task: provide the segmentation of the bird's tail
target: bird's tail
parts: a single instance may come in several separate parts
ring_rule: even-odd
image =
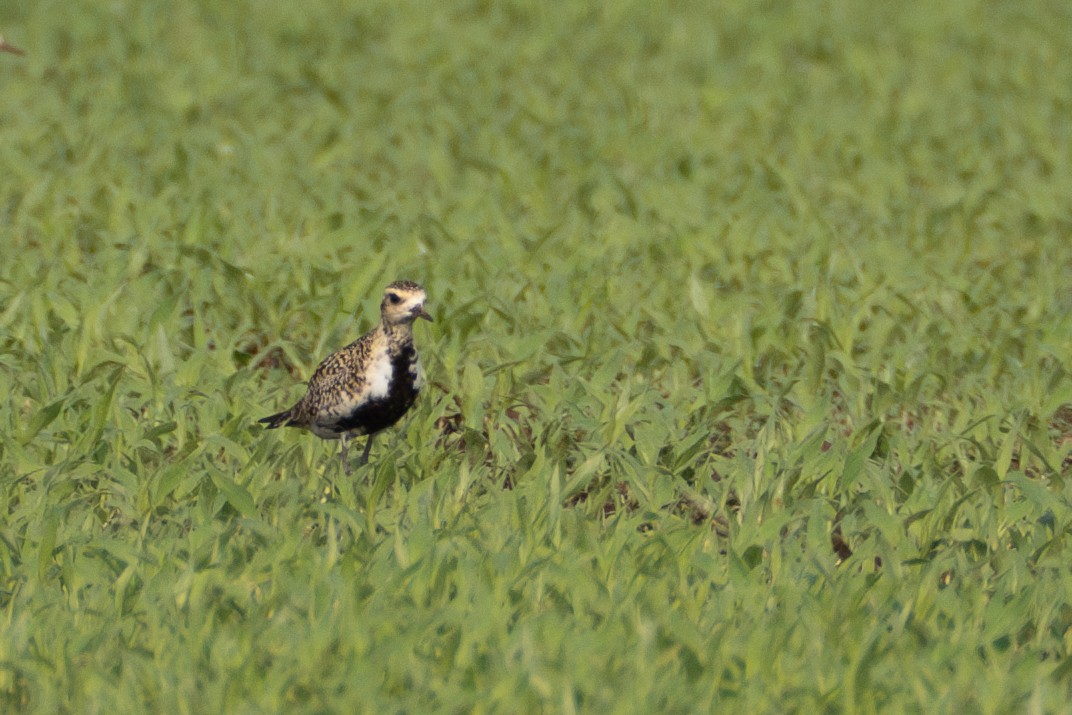
[[[290,422],[292,414],[292,409],[287,410],[258,420],[259,423],[267,424],[267,429],[274,429],[283,426],[287,426]]]

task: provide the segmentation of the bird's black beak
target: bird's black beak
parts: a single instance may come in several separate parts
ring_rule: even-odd
[[[422,318],[431,322],[434,320],[429,313],[425,311],[423,305],[417,308],[413,311],[413,315],[416,317]]]

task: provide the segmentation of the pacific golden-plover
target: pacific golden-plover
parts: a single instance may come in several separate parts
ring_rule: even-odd
[[[373,329],[354,342],[329,356],[318,366],[308,384],[307,393],[289,409],[259,420],[271,429],[283,426],[303,428],[324,439],[340,439],[343,464],[348,475],[351,471],[347,456],[347,442],[350,437],[369,435],[359,465],[367,464],[372,441],[376,434],[396,423],[412,406],[422,386],[423,378],[413,340],[413,323],[417,318],[432,319],[424,308],[426,293],[419,284],[401,279],[387,286],[380,306],[381,320]]]

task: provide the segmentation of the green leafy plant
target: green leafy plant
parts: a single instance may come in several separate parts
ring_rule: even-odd
[[[6,712],[1065,712],[1071,696],[1072,584],[1068,576],[1072,455],[1072,242],[1071,11],[1051,2],[859,4],[633,3],[148,2],[2,5],[0,30],[25,55],[0,54],[0,392],[0,709]],[[417,336],[430,384],[407,420],[376,442],[372,466],[347,479],[330,445],[299,434],[266,435],[254,420],[291,402],[319,360],[372,325],[382,285],[399,277],[421,281],[437,321]]]

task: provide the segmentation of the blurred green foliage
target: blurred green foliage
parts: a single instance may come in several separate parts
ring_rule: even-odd
[[[1072,474],[1072,5],[1054,0],[928,3],[578,2],[55,2],[0,4],[0,32],[26,56],[0,55],[0,482],[0,708],[9,712],[920,712],[1067,712],[1070,693]],[[399,277],[423,282],[438,322],[417,329],[430,386],[408,421],[376,442],[372,465],[355,480],[344,478],[332,445],[299,433],[266,433],[253,422],[293,401],[318,360],[372,325],[381,287]]]

